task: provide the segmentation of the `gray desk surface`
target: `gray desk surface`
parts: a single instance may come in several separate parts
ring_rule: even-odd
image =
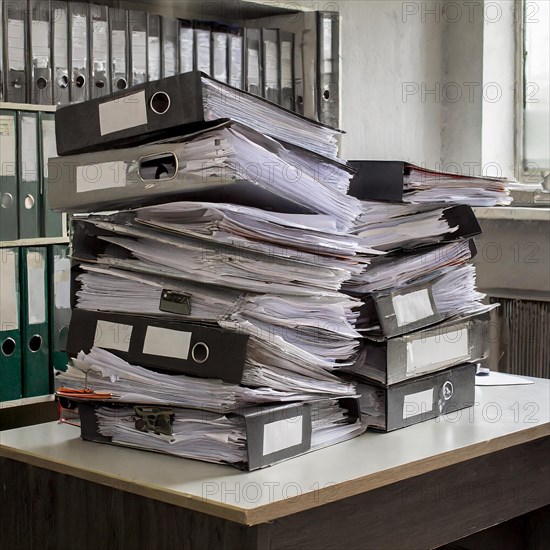
[[[550,435],[550,380],[534,379],[532,385],[476,388],[476,402],[473,407],[388,434],[368,433],[353,440],[291,460],[263,470],[247,473],[225,466],[214,465],[146,452],[87,442],[79,439],[79,428],[51,423],[10,430],[0,434],[0,455],[33,465],[247,525],[259,524],[378,488],[444,467]]]

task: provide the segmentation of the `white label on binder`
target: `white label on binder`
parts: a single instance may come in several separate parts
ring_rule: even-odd
[[[50,24],[46,21],[32,21],[31,35],[32,41],[32,57],[36,68],[43,69],[48,68],[50,61]]]
[[[63,69],[68,69],[68,23],[66,9],[55,9],[54,14],[54,63],[56,68]]]
[[[123,160],[116,162],[110,162],[84,166],[78,166],[76,173],[76,189],[77,193],[93,191],[112,188],[124,187],[126,184],[126,177],[127,165]]]
[[[0,176],[15,176],[16,170],[16,141],[14,129],[14,117],[10,115],[0,115],[0,149],[1,153],[0,172]]]
[[[193,69],[193,51],[194,47],[193,30],[186,28],[180,28],[180,68],[182,73],[192,71]]]
[[[247,66],[248,76],[248,84],[258,86],[260,85],[259,55],[257,50],[248,47],[248,62]]]
[[[446,333],[426,338],[420,338],[411,342],[407,342],[407,375],[425,373],[437,370],[443,366],[450,366],[469,357],[469,346],[468,329],[464,328],[459,330],[450,331]]]
[[[99,104],[99,110],[100,132],[102,136],[130,128],[147,124],[148,121],[145,91],[140,92],[126,96],[122,98]]]
[[[18,278],[16,256],[18,249],[1,249],[0,268],[0,277],[1,281],[0,288],[0,331],[15,330],[19,329],[19,299],[17,283]]]
[[[161,77],[161,51],[160,38],[157,36],[149,36],[148,43],[148,60],[149,80],[159,80]]]
[[[403,295],[398,295],[393,297],[392,301],[396,317],[397,325],[400,327],[428,317],[434,314],[431,304],[428,289],[423,289],[417,291],[408,293]]]
[[[432,387],[431,389],[405,396],[403,404],[403,420],[432,411],[433,405],[433,396],[434,390]]]
[[[31,250],[27,250],[26,254],[27,266],[27,274],[28,324],[31,325],[41,324],[46,322],[46,294],[47,290],[45,286],[45,259],[43,254],[39,252]]]
[[[70,298],[70,283],[71,261],[69,257],[62,257],[59,255],[54,255],[54,306],[58,309],[71,309]]]
[[[48,159],[57,157],[56,139],[55,132],[55,119],[44,119],[41,121],[42,125],[42,148],[43,170],[43,174],[44,178],[48,178]]]
[[[150,326],[147,328],[143,348],[143,353],[145,354],[184,360],[188,359],[192,333]]]
[[[288,88],[292,87],[292,65],[294,61],[292,57],[292,42],[281,42],[281,83],[283,88]]]
[[[21,119],[21,149],[20,153],[21,173],[22,182],[33,182],[38,181],[38,154],[37,131],[37,121],[35,116],[23,116]]]
[[[87,18],[76,14],[74,14],[72,18],[72,61],[73,69],[78,69],[83,70],[87,67],[88,51],[87,26]]]
[[[9,19],[7,32],[8,36],[8,69],[16,71],[25,71],[25,30],[24,21]]]
[[[96,331],[94,341],[94,346],[106,349],[116,350],[124,352],[128,352],[129,350],[133,327],[129,325],[125,325],[103,320],[98,320],[96,324]]]
[[[303,416],[297,416],[290,418],[281,420],[266,424],[264,427],[263,442],[263,456],[267,455],[298,445],[302,443],[302,434]]]
[[[123,30],[112,30],[112,58],[114,70],[115,73],[126,73],[126,32]]]
[[[265,53],[265,80],[267,88],[272,89],[278,89],[279,68],[278,66],[279,58],[278,44],[271,41],[264,41]]]
[[[146,58],[147,46],[146,33],[142,31],[132,31],[132,55],[133,73],[142,74],[146,72],[147,68]]]

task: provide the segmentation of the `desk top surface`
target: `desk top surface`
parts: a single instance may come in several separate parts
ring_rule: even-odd
[[[390,433],[367,433],[355,439],[254,472],[241,472],[229,466],[215,465],[142,451],[82,441],[79,428],[65,424],[51,423],[21,428],[0,433],[0,454],[5,457],[219,517],[243,524],[254,525],[358,494],[483,455],[550,435],[550,380],[534,379],[535,384],[476,388],[476,401],[474,407]]]

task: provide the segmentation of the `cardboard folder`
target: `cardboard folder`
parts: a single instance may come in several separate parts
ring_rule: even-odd
[[[460,410],[473,406],[475,402],[475,386],[476,364],[464,364],[439,372],[393,385],[358,384],[357,391],[361,395],[360,400],[363,423],[372,429],[388,432],[448,414],[452,421],[456,421],[457,415],[465,413]]]
[[[445,369],[455,365],[482,360],[489,354],[490,328],[489,315],[487,313],[467,318],[452,319],[433,326],[404,335],[378,341],[365,339],[363,348],[354,366],[350,369],[345,369],[359,379],[390,385]]]
[[[94,346],[108,350],[130,363],[156,370],[224,380],[228,382],[241,383],[248,342],[248,335],[220,328],[214,325],[202,325],[164,317],[156,318],[123,314],[75,309],[72,314],[67,342],[67,353],[74,358],[81,351],[88,352]],[[176,303],[168,297],[166,301],[166,308],[180,306],[182,302]]]

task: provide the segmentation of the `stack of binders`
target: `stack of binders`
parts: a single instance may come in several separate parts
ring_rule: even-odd
[[[75,214],[72,238],[72,315],[66,349],[72,358],[68,370],[56,377],[61,398],[79,403],[83,438],[232,465],[251,470],[354,437],[364,431],[355,384],[336,376],[336,371],[354,365],[362,337],[355,327],[361,302],[341,291],[342,283],[359,274],[379,252],[363,245],[364,239],[352,233],[362,208],[359,200],[346,194],[354,171],[337,157],[338,130],[313,122],[268,101],[234,89],[197,71],[139,85],[131,90],[62,108],[56,113],[58,149],[64,156],[49,161],[50,200],[54,209]],[[95,393],[81,393],[89,386]]]
[[[362,299],[363,305],[356,327],[365,337],[364,345],[354,369],[345,369],[357,380],[365,422],[372,428],[389,431],[472,406],[474,402],[476,363],[487,357],[490,337],[489,311],[494,307],[483,304],[485,296],[475,289],[475,266],[470,262],[476,252],[473,239],[482,232],[471,206],[509,203],[505,179],[460,176],[426,170],[403,162],[383,161],[351,161],[356,173],[350,187],[350,193],[361,200],[363,211],[355,231],[369,245],[387,252],[386,256],[374,260],[365,271],[352,277],[344,287],[349,294]]]

